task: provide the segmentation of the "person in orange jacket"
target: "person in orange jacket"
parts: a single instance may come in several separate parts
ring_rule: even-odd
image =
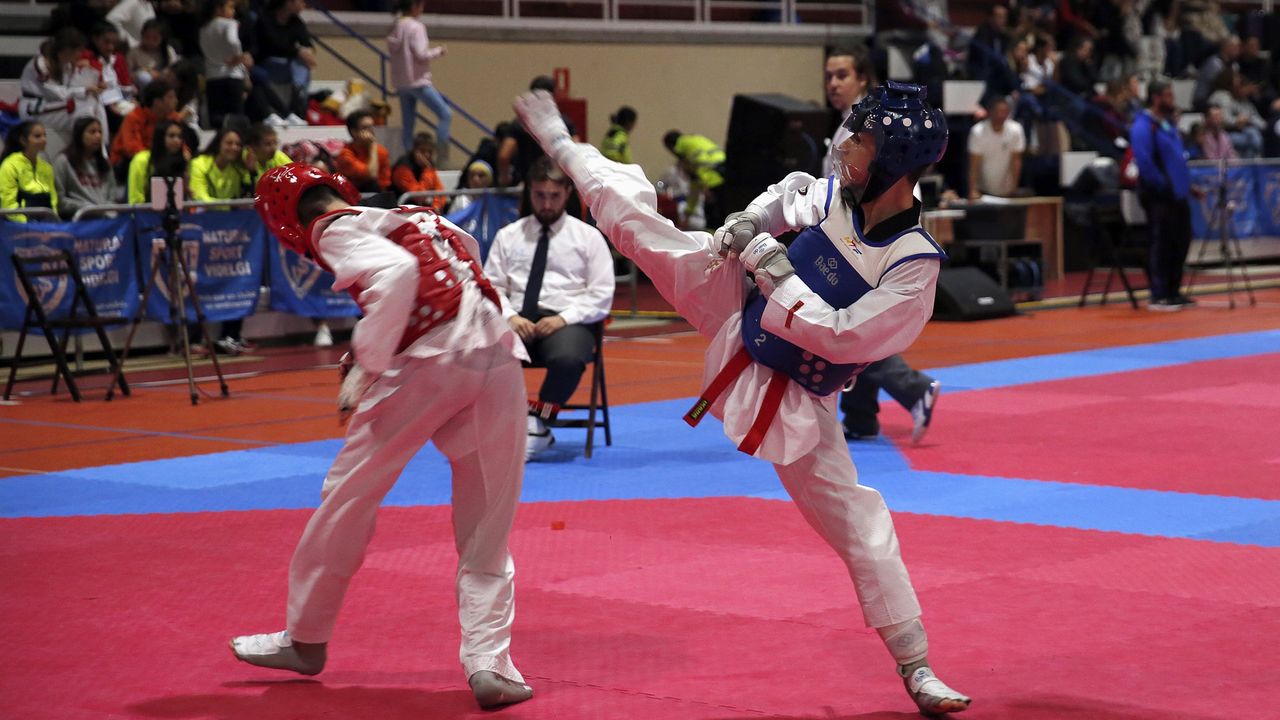
[[[442,191],[444,188],[434,165],[436,146],[434,135],[426,132],[419,132],[413,136],[412,149],[400,158],[392,168],[391,179],[392,188],[398,196],[410,192]],[[442,212],[448,200],[446,195],[439,195],[426,199],[422,199],[422,205],[431,207],[437,213]]]
[[[337,172],[351,180],[361,192],[380,192],[388,190],[391,185],[392,169],[387,148],[377,143],[373,129],[375,124],[373,114],[365,110],[360,110],[350,114],[345,121],[352,139],[343,149],[336,158]]]
[[[134,155],[145,150],[150,150],[155,129],[159,121],[167,119],[177,120],[181,118],[176,113],[178,103],[176,89],[166,80],[158,78],[152,80],[142,91],[139,105],[125,117],[111,144],[110,159],[113,166],[127,166]]]

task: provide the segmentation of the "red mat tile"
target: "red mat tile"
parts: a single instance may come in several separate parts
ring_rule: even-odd
[[[1280,426],[1280,385],[1264,379],[1280,377],[1280,353],[970,392],[943,393],[929,436],[921,447],[903,447],[915,469],[1280,500],[1280,483],[1274,483],[1280,452],[1274,433]],[[895,407],[887,407],[885,423],[890,433],[900,426],[909,427],[909,419]]]
[[[365,569],[356,579],[334,641],[329,668],[316,681],[296,680],[233,662],[224,645],[231,634],[275,629],[282,622],[286,564],[307,513],[290,511],[0,521],[0,631],[11,651],[0,656],[0,692],[6,717],[42,718],[430,718],[477,717],[456,664],[457,631],[452,593],[453,558],[447,508],[387,508]],[[647,719],[852,718],[880,720],[915,717],[874,634],[863,628],[843,567],[785,502],[714,498],[709,500],[529,504],[522,507],[513,544],[518,564],[518,618],[514,655],[537,689],[534,701],[502,712],[512,718],[643,718]],[[1280,604],[1280,550],[902,514],[897,526],[926,610],[936,662],[949,679],[978,698],[968,717],[1049,720],[1239,720],[1270,706],[1272,692],[1256,671],[1278,663],[1276,607]]]

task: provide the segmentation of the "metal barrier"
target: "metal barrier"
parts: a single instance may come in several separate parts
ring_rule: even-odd
[[[27,208],[10,208],[0,209],[0,218],[13,215],[33,216],[46,217],[52,221],[58,221],[59,219],[56,213],[51,208],[37,207],[29,207]]]
[[[150,203],[134,204],[123,203],[86,206],[78,210],[72,217],[71,222],[83,220],[88,216],[104,215],[111,212],[124,213],[150,212],[155,210]],[[255,201],[251,198],[210,201],[193,201],[184,203],[184,211],[203,208],[253,208]]]
[[[1280,158],[1271,158],[1264,157],[1260,158],[1237,158],[1229,160],[1218,161],[1214,160],[1194,160],[1188,161],[1188,166],[1192,168],[1205,167],[1218,167],[1223,164],[1226,168],[1261,166],[1275,166],[1280,165]]]
[[[452,197],[459,196],[479,196],[488,195],[519,196],[522,192],[522,185],[506,188],[466,188],[450,190],[424,191],[415,191],[402,194],[398,199],[398,203],[402,205],[423,200],[428,200],[442,196]]]

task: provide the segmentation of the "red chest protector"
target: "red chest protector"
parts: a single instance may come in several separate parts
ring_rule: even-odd
[[[388,239],[411,253],[418,263],[418,284],[415,306],[404,333],[397,347],[397,353],[402,352],[432,329],[456,317],[463,291],[463,280],[459,278],[449,258],[441,255],[434,245],[435,235],[424,231],[412,222],[405,222],[387,235]],[[501,303],[498,295],[474,258],[470,255],[462,241],[452,229],[444,225],[429,208],[402,207],[394,211],[400,214],[426,213],[432,216],[438,236],[447,243],[456,259],[466,267],[485,298],[500,309]],[[354,284],[348,291],[359,305],[361,295],[366,288]],[[332,272],[312,247],[310,255],[325,271]],[[354,209],[343,209],[321,217],[328,217],[360,213]]]

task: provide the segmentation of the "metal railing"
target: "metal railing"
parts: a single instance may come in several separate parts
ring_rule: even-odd
[[[858,14],[861,24],[869,24],[870,7],[864,2],[827,2],[818,0],[563,0],[555,4],[559,12],[555,14],[548,13],[548,3],[544,0],[506,0],[502,3],[501,18],[585,16],[589,13],[601,20],[626,22],[643,12],[664,11],[672,16],[668,21],[704,23],[718,22],[717,17],[730,17],[732,21],[788,25],[806,22],[805,17],[815,13]],[[580,13],[564,12],[573,8],[581,8]],[[744,15],[750,15],[745,21],[740,18]],[[594,14],[588,8],[597,8]]]
[[[8,208],[0,209],[0,218],[14,215],[33,216],[46,217],[55,222],[60,219],[52,209],[43,207],[25,207],[23,208]]]
[[[451,197],[462,196],[482,196],[486,195],[519,196],[522,192],[522,186],[517,185],[509,188],[466,188],[450,190],[420,191],[405,192],[398,199],[398,203],[403,205],[423,200],[428,200],[443,196]]]
[[[107,204],[86,206],[79,209],[72,217],[71,222],[79,221],[91,216],[104,215],[108,213],[123,213],[156,212],[150,203],[133,204],[122,203],[118,204]],[[206,208],[253,208],[255,199],[249,198],[223,200],[209,201],[193,201],[184,203],[184,212],[188,210]]]

